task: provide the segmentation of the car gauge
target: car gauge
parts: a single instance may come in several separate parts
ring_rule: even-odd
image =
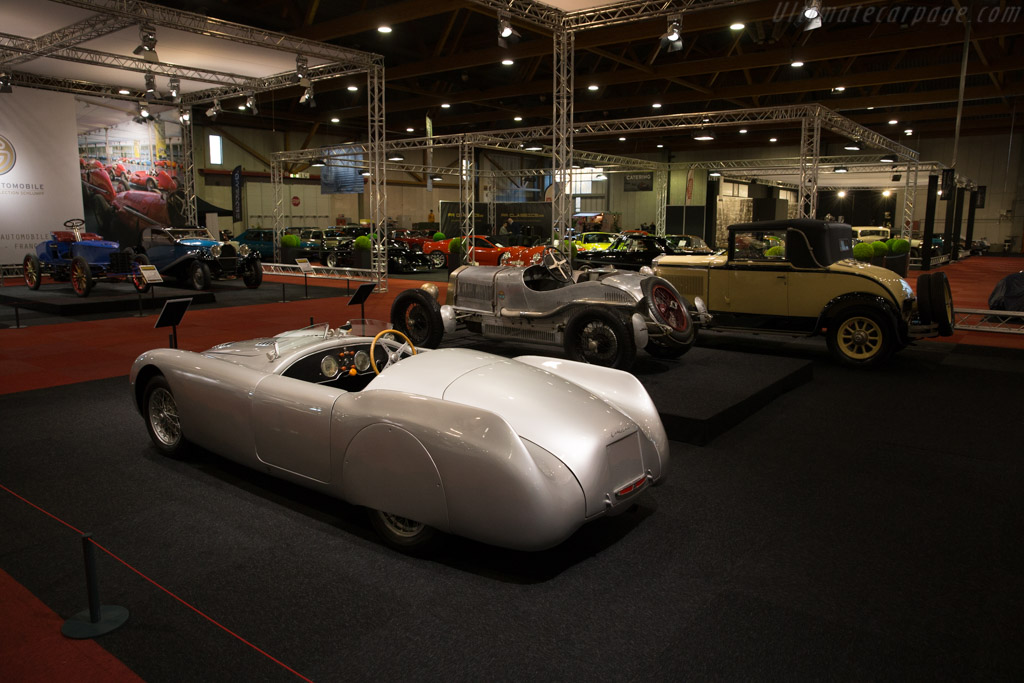
[[[340,368],[338,359],[331,355],[325,355],[321,361],[320,366],[320,370],[323,376],[330,378],[334,378],[338,375]]]
[[[356,353],[354,359],[354,367],[360,372],[364,372],[370,368],[370,358],[368,352],[361,350]]]

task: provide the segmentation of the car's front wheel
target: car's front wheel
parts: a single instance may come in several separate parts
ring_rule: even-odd
[[[23,276],[26,286],[33,290],[37,290],[40,288],[42,276],[40,263],[38,257],[34,254],[29,254],[25,256],[23,264]]]
[[[94,284],[91,268],[86,260],[80,256],[76,256],[72,261],[70,273],[70,278],[73,289],[76,294],[81,297],[86,297],[90,292]]]
[[[435,529],[420,522],[386,512],[372,509],[368,511],[371,523],[375,530],[391,545],[406,551],[414,551],[425,547],[436,535]]]
[[[884,360],[893,350],[895,334],[890,323],[882,312],[866,308],[854,308],[840,313],[830,324],[827,331],[827,340],[828,348],[837,359],[844,364],[861,367],[872,367]]]
[[[336,252],[332,251],[326,254],[322,261],[325,266],[329,268],[334,268],[338,267],[338,255]]]
[[[262,282],[263,274],[261,261],[255,259],[251,259],[244,264],[243,281],[246,287],[254,289],[259,287]]]
[[[199,261],[194,261],[189,270],[189,284],[196,290],[200,291],[209,288],[211,280],[211,275],[209,267],[206,264]]]
[[[434,251],[428,254],[428,258],[430,259],[431,266],[435,269],[442,269],[446,267],[446,259],[445,254],[439,250],[438,251]]]
[[[188,442],[184,438],[175,399],[168,383],[162,375],[155,375],[146,385],[143,401],[143,414],[146,420],[147,429],[154,444],[161,453],[171,456],[181,455],[187,447]]]
[[[597,307],[590,307],[585,309],[571,319],[566,328],[564,344],[565,353],[572,360],[625,370],[632,366],[636,355],[636,345],[632,334],[623,317],[613,310]]]

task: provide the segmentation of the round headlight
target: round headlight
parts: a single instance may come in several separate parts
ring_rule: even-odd
[[[649,276],[653,276],[655,274],[652,268],[645,265],[640,267],[639,271],[641,275]]]
[[[215,245],[210,248],[211,255],[215,258],[219,258],[221,254],[221,249],[220,245]]]
[[[239,255],[244,257],[248,255],[250,251],[249,247],[244,244],[240,244],[238,250]]]

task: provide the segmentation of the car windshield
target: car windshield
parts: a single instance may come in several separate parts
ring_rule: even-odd
[[[588,244],[612,242],[617,235],[613,233],[587,233],[583,235],[583,243]]]
[[[169,228],[167,231],[173,238],[178,239],[214,239],[205,229],[199,228]]]
[[[323,232],[316,230],[302,230],[299,236],[303,239],[321,239]]]

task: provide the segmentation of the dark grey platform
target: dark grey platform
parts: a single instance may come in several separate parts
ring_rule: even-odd
[[[140,297],[132,285],[125,282],[113,283],[102,281],[95,286],[87,297],[80,297],[75,294],[69,283],[56,283],[44,284],[37,290],[32,290],[27,287],[6,287],[0,290],[0,304],[11,305],[59,316],[73,316],[139,310]],[[158,286],[154,286],[149,292],[141,295],[141,305],[143,309],[158,309],[163,307],[165,300],[192,297],[194,304],[214,303],[216,299],[214,292]]]
[[[700,445],[706,444],[716,436],[735,426],[782,394],[811,380],[813,360],[694,347],[681,358],[674,360],[655,359],[640,350],[631,372],[641,381],[657,407],[670,440]],[[559,348],[492,342],[465,330],[445,337],[441,345],[473,348],[511,357],[526,354],[562,356]]]

